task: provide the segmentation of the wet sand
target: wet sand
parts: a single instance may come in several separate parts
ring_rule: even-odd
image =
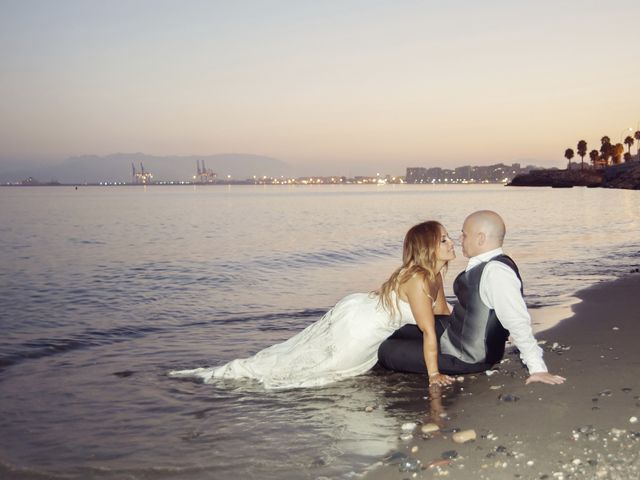
[[[525,385],[527,372],[514,351],[509,352],[492,374],[467,375],[453,387],[431,392],[432,409],[428,415],[415,419],[415,430],[410,424],[389,433],[401,438],[398,448],[366,476],[366,480],[419,478],[484,479],[623,479],[640,478],[640,361],[640,275],[632,274],[624,278],[594,286],[576,294],[582,301],[572,306],[574,315],[550,329],[536,335],[545,350],[545,360],[550,371],[568,378],[564,385],[554,386],[537,383]],[[463,444],[454,442],[453,433],[471,429],[475,431],[476,439]],[[439,430],[429,433],[421,432],[428,422],[438,424]]]

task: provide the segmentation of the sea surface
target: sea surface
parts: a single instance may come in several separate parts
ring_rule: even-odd
[[[400,423],[430,409],[421,376],[375,372],[320,389],[269,392],[248,381],[209,385],[168,378],[168,370],[220,364],[288,338],[316,319],[347,293],[373,291],[399,264],[404,233],[414,224],[427,219],[439,219],[457,240],[464,216],[477,209],[495,209],[505,218],[508,230],[505,250],[518,262],[525,284],[526,300],[532,311],[567,304],[575,291],[591,284],[625,275],[640,266],[640,191],[593,189],[510,188],[496,185],[461,186],[408,185],[354,186],[198,186],[100,187],[0,187],[0,478],[42,479],[246,479],[353,478],[396,447]],[[451,263],[445,286],[450,297],[453,278],[466,264],[457,246],[458,259]],[[363,411],[368,404],[377,406],[372,413]]]

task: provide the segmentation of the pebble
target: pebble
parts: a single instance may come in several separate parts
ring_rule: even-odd
[[[585,434],[589,433],[593,433],[595,431],[595,427],[592,425],[584,425],[586,426],[582,426],[576,429],[577,432],[581,433],[585,433]]]
[[[427,433],[431,433],[439,430],[440,429],[438,425],[434,423],[427,423],[421,427],[421,432],[426,434]]]
[[[412,432],[416,429],[417,425],[416,423],[412,422],[406,422],[408,423],[403,423],[401,426],[401,430],[404,432]]]
[[[500,394],[498,397],[498,399],[504,402],[516,402],[520,399],[518,396],[511,394]]]
[[[408,441],[413,439],[413,435],[410,433],[405,433],[401,435],[400,438],[403,441]]]
[[[619,437],[626,433],[626,430],[622,429],[614,428],[612,428],[610,432],[614,437]]]
[[[410,453],[414,453],[418,452],[419,448],[418,446],[413,446],[410,451],[412,452]]]
[[[635,416],[633,416],[629,418],[629,422],[633,424],[637,423],[638,422],[638,418]]]
[[[502,388],[502,385],[493,385],[489,387],[491,391],[492,390],[497,390]]]
[[[571,346],[561,344],[555,341],[552,345],[544,347],[544,350],[555,353],[561,356],[564,351],[569,351],[571,348]]]
[[[600,436],[596,432],[595,426],[591,425],[586,425],[577,428],[573,430],[573,436],[574,440],[578,440],[582,434],[586,439],[591,441],[598,440]]]
[[[421,470],[421,461],[412,457],[406,457],[400,461],[399,466],[399,472],[416,472]]]
[[[487,376],[491,376],[498,372],[498,370],[486,370],[485,373]]]
[[[441,454],[441,458],[447,460],[453,459],[458,457],[458,452],[455,450],[449,450],[447,451],[446,451]]]
[[[452,438],[455,443],[464,443],[475,440],[477,437],[475,430],[471,429],[467,429],[469,430],[465,430],[457,432],[452,435]]]
[[[365,408],[365,412],[369,413],[373,412],[374,408],[375,407],[370,406],[366,406]]]

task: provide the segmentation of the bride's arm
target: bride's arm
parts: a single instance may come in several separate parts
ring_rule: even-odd
[[[432,305],[433,300],[428,293],[428,287],[420,276],[414,276],[403,285],[408,300],[415,320],[417,325],[423,333],[423,352],[430,383],[439,384],[450,384],[454,379],[440,373],[438,369],[438,346],[435,328],[435,320]]]

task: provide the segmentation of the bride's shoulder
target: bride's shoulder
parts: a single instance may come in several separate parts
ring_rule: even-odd
[[[416,273],[405,281],[399,286],[399,290],[404,292],[408,294],[414,294],[423,293],[429,296],[432,289],[432,285],[433,281],[424,275]]]

